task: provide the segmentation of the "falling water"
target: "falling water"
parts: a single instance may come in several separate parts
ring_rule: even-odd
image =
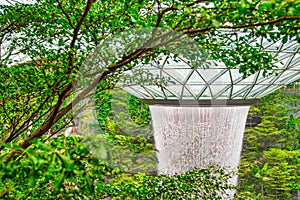
[[[172,175],[178,173],[183,173],[191,169],[205,167],[209,165],[216,165],[230,169],[236,170],[239,164],[242,146],[243,134],[249,106],[207,107],[178,107],[151,105],[150,107],[153,123],[155,145],[157,150],[158,168],[158,173]],[[237,177],[234,177],[230,182],[236,186]]]

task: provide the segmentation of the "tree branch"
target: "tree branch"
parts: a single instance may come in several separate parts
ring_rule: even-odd
[[[41,136],[49,130],[55,122],[59,121],[57,120],[55,120],[58,112],[65,98],[71,93],[73,84],[72,82],[71,84],[67,85],[60,95],[55,106],[53,110],[42,125],[39,127],[24,140],[20,145],[20,147],[25,148],[29,147],[30,145],[30,141]]]
[[[159,11],[158,18],[156,23],[156,27],[158,27],[161,22],[162,18],[164,14],[170,11],[177,10],[179,9],[176,7],[172,7],[174,6],[166,8],[165,9],[160,12]]]
[[[88,0],[87,4],[85,8],[84,12],[80,18],[74,30],[73,36],[72,40],[70,44],[69,61],[69,63],[68,64],[70,69],[67,70],[67,72],[71,71],[71,69],[73,65],[73,58],[74,54],[72,52],[75,46],[76,40],[77,40],[80,28],[83,22],[86,18],[91,7],[94,1],[95,0]]]
[[[267,21],[263,22],[256,23],[250,24],[244,24],[232,26],[221,26],[217,28],[221,29],[219,28],[228,29],[238,29],[252,27],[256,27],[266,25],[275,24],[282,21],[287,20],[299,20],[300,18],[300,16],[284,16],[277,19]],[[186,31],[185,33],[190,34],[205,32],[206,32],[217,27],[214,26],[210,26],[203,28],[199,29],[195,29]],[[185,27],[178,30],[179,31],[184,30],[185,28]]]
[[[83,22],[87,16],[90,9],[94,1],[95,0],[88,0],[86,7],[83,14],[79,20],[74,30],[74,32],[72,40],[70,46],[72,48],[74,48],[75,44],[76,41],[79,33],[80,28]]]
[[[75,29],[75,27],[72,22],[70,17],[63,7],[62,6],[60,0],[56,0],[60,8],[66,17],[71,27]]]

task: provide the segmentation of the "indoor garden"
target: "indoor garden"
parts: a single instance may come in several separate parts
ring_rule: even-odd
[[[101,199],[105,200],[132,199],[183,199],[288,200],[300,199],[300,45],[300,2],[291,0],[210,0],[152,0],[121,0],[117,1],[99,0],[70,1],[60,0],[0,0],[0,199]]]

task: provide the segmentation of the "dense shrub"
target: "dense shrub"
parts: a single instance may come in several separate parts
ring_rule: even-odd
[[[16,146],[12,147],[6,146],[6,152],[12,149],[17,149],[23,152],[19,157],[14,157],[8,162],[6,161],[7,153],[1,154],[0,173],[0,193],[1,199],[101,199],[109,196],[115,199],[181,199],[183,198],[190,199],[194,197],[206,199],[219,199],[229,187],[227,181],[230,176],[222,169],[211,167],[207,169],[196,169],[185,174],[172,176],[161,175],[159,176],[149,176],[145,173],[129,174],[118,168],[113,168],[95,159],[84,146],[79,137],[68,137],[60,136],[47,142],[37,141],[29,148],[24,151]]]

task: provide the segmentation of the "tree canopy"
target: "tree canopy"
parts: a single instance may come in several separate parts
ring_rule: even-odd
[[[147,199],[171,197],[179,199],[183,196],[189,198],[198,195],[213,199],[219,198],[229,187],[225,184],[228,177],[223,170],[216,169],[192,171],[184,175],[155,177],[148,177],[142,174],[131,176],[122,173],[96,159],[84,148],[81,139],[63,136],[49,140],[49,138],[65,129],[77,114],[72,110],[96,88],[100,114],[101,126],[114,133],[109,136],[125,147],[129,143],[130,148],[136,151],[154,151],[153,144],[146,140],[117,135],[119,131],[113,121],[109,121],[111,94],[105,89],[113,87],[122,73],[133,68],[139,63],[148,63],[160,54],[177,53],[176,49],[180,48],[193,56],[195,49],[200,50],[200,61],[206,63],[202,58],[222,61],[230,68],[237,68],[246,76],[260,70],[272,70],[276,55],[260,50],[263,44],[249,45],[249,41],[256,37],[264,37],[273,42],[280,41],[286,43],[292,38],[300,42],[299,28],[300,24],[300,2],[296,0],[188,0],[184,1],[172,0],[122,0],[118,1],[100,0],[70,1],[60,0],[35,0],[28,4],[10,0],[0,0],[0,148],[1,173],[0,196],[4,198],[75,198],[84,199],[105,197],[109,195],[121,198],[143,197]],[[290,159],[285,151],[299,147],[294,138],[298,138],[298,119],[290,118],[286,133],[278,128],[284,124],[281,118],[268,116],[261,125],[250,131],[246,141],[246,153],[252,149],[260,149],[261,157],[270,161],[259,165],[251,165],[254,176],[249,181],[242,179],[246,184],[253,185],[255,197],[261,187],[271,198],[273,191],[271,181],[282,177],[278,172],[278,168],[285,168]],[[129,100],[134,108],[129,108],[130,116],[139,124],[149,124],[148,111],[137,99],[131,96]],[[277,184],[288,191],[284,196],[291,196],[290,191],[297,191],[300,186],[295,184],[292,189],[285,183],[294,181],[294,167],[285,171],[289,180],[283,180]],[[286,149],[280,151],[276,149],[278,136],[286,135],[280,142]],[[250,153],[242,167],[260,156]],[[91,84],[76,85],[80,78],[87,79]],[[266,110],[271,116],[279,107]],[[264,143],[266,134],[270,134],[269,143]],[[116,48],[121,37],[123,48]],[[241,192],[242,199],[250,191],[246,190]],[[254,137],[257,144],[247,144]],[[139,37],[131,37],[131,32]],[[263,182],[266,177],[272,180]],[[242,176],[247,175],[247,168]],[[277,160],[283,164],[277,165]],[[113,176],[112,182],[107,182]],[[280,155],[286,155],[283,159]]]
[[[146,62],[153,58],[160,53],[167,53],[163,46],[168,45],[178,45],[185,38],[191,38],[193,42],[205,50],[210,58],[223,61],[230,67],[239,67],[241,73],[247,75],[259,70],[273,69],[272,60],[274,56],[248,45],[249,39],[260,35],[274,41],[281,40],[286,43],[292,37],[300,39],[299,33],[300,5],[299,1],[287,0],[283,1],[279,0],[265,1],[256,0],[252,1],[245,0],[241,1],[223,0],[206,1],[201,0],[177,1],[165,1],[123,0],[116,3],[112,1],[97,1],[93,0],[77,1],[45,0],[30,4],[15,3],[14,5],[0,5],[0,42],[1,46],[0,65],[0,120],[2,124],[1,132],[2,142],[7,143],[18,141],[20,146],[24,148],[28,147],[33,139],[41,137],[52,127],[55,133],[64,128],[66,122],[72,118],[70,110],[93,89],[97,86],[105,88],[109,82],[124,70],[132,68],[138,62]],[[106,63],[104,72],[84,70],[79,70],[88,56],[104,48],[103,43],[106,39],[124,32],[143,28],[151,28],[154,34],[143,42],[141,47],[122,52],[110,62]],[[84,77],[97,77],[95,82],[86,88],[82,88],[75,98],[69,97],[74,93],[73,89],[78,74]],[[174,32],[178,33],[172,38],[165,36]],[[243,32],[243,36],[238,38],[232,36]],[[224,48],[227,44],[231,44],[233,48]],[[128,38],[129,44],[134,43]],[[262,44],[257,43],[257,48]]]

